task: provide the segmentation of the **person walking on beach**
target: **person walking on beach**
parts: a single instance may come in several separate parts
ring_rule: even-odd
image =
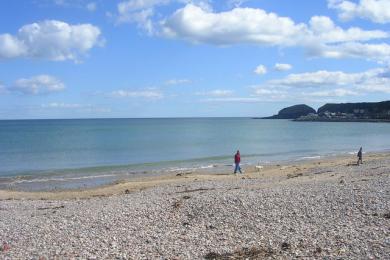
[[[357,154],[358,159],[357,163],[358,167],[360,162],[360,164],[364,163],[362,161],[362,148],[361,146]]]
[[[234,157],[235,167],[234,173],[236,174],[238,170],[242,175],[242,172],[240,166],[240,160],[241,162],[240,153],[238,149]]]

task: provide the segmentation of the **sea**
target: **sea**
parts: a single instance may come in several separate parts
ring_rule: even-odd
[[[364,152],[381,152],[390,150],[390,123],[336,122],[297,122],[286,120],[266,120],[247,118],[163,118],[159,119],[76,119],[42,120],[0,120],[0,189],[29,190],[52,190],[89,188],[138,177],[154,176],[166,174],[183,174],[197,171],[201,173],[230,173],[233,169],[233,157],[236,151],[240,149],[243,169],[259,165],[265,165],[315,159],[330,156],[349,155],[355,160],[358,149],[362,146]]]

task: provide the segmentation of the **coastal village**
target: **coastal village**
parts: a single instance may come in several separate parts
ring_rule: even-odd
[[[329,104],[326,104],[318,109],[317,111],[309,106],[302,104],[289,107],[280,110],[278,114],[270,117],[266,117],[262,119],[291,119],[295,121],[317,121],[362,122],[390,122],[390,101],[382,101],[384,102],[362,103]]]
[[[294,120],[299,121],[360,121],[367,121],[380,120],[377,118],[375,118],[364,109],[354,109],[353,113],[336,112],[332,112],[326,111],[322,113],[319,114],[315,113],[308,113],[310,114],[304,116],[300,116],[300,117]],[[388,120],[390,121],[390,109],[385,116],[388,116]],[[387,120],[381,116],[381,121]]]

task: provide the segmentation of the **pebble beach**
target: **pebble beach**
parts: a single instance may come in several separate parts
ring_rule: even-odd
[[[158,179],[121,183],[86,191],[46,192],[39,193],[29,192],[0,191],[0,258],[5,259],[290,259],[294,258],[313,259],[390,259],[390,155],[386,153],[365,155],[363,166],[355,166],[355,158],[330,158],[323,160],[267,166],[261,169],[247,169],[243,175],[224,174],[216,175],[199,175],[192,173]]]

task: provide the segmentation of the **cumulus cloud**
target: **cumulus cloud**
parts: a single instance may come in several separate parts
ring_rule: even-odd
[[[109,96],[115,98],[136,98],[155,99],[160,99],[164,97],[163,93],[159,92],[161,91],[153,90],[142,90],[138,91],[124,90],[115,90],[110,93]]]
[[[161,21],[161,36],[186,40],[195,43],[204,43],[225,46],[237,44],[253,44],[261,46],[293,47],[295,46],[302,47],[306,50],[308,55],[315,57],[338,58],[361,58],[383,62],[390,59],[388,51],[390,45],[383,43],[370,43],[370,41],[390,38],[390,33],[379,30],[366,30],[356,27],[344,29],[336,25],[328,16],[313,16],[307,24],[294,22],[290,17],[282,17],[274,13],[268,13],[262,9],[252,8],[236,8],[223,12],[217,12],[203,9],[197,5],[187,4],[186,6],[176,11],[169,17]],[[356,45],[360,47],[361,53],[354,51]]]
[[[377,30],[372,30],[366,31],[361,29],[357,27],[352,27],[345,30],[340,27],[335,25],[333,21],[329,17],[323,16],[315,16],[310,19],[309,24],[310,33],[314,40],[318,40],[322,43],[337,43],[359,41],[367,41],[375,39],[384,39],[389,37],[389,33],[383,31]],[[310,39],[310,36],[307,37]]]
[[[15,58],[25,57],[26,58],[32,58],[45,59],[57,61],[72,60],[76,61],[94,47],[99,45],[101,42],[100,36],[101,32],[99,28],[90,24],[85,24],[71,25],[64,22],[53,20],[47,20],[45,21],[26,25],[20,28],[16,35],[4,34],[0,34],[0,59]]]
[[[29,78],[23,78],[16,80],[12,86],[8,88],[8,91],[21,93],[27,95],[41,95],[53,93],[58,92],[65,90],[65,84],[58,79],[52,76],[46,75],[40,75]]]
[[[208,0],[129,0],[118,3],[117,8],[117,12],[116,19],[118,24],[123,23],[135,23],[139,27],[143,29],[150,35],[154,34],[156,30],[155,27],[155,21],[153,21],[153,17],[155,16],[157,7],[167,5],[173,3],[190,3],[200,7],[206,10],[213,10]]]
[[[267,73],[267,69],[264,65],[260,65],[256,67],[254,71],[255,74],[259,75],[263,75]]]
[[[330,18],[321,16],[316,16],[311,18],[309,27],[311,35],[307,37],[306,42],[303,44],[306,49],[309,56],[331,58],[357,58],[376,61],[382,63],[388,63],[390,59],[390,45],[386,43],[368,43],[368,41],[389,38],[389,33],[384,31],[376,30],[365,31],[357,27],[353,27],[345,30],[335,25]]]
[[[12,58],[25,55],[27,53],[27,49],[22,41],[20,41],[16,38],[9,34],[0,34],[0,59],[3,58]]]
[[[274,67],[275,70],[280,71],[287,71],[292,69],[292,65],[288,64],[280,63],[276,63]]]
[[[379,30],[365,30],[355,27],[345,29],[338,26],[327,16],[313,16],[308,23],[296,23],[293,19],[257,8],[241,8],[242,0],[233,0],[228,2],[228,6],[235,6],[231,10],[220,12],[214,11],[209,1],[196,0],[128,0],[118,3],[117,23],[122,23],[126,22],[135,23],[150,35],[157,35],[175,39],[180,39],[195,43],[203,43],[221,46],[228,46],[238,44],[252,44],[260,46],[293,47],[301,47],[305,49],[307,54],[312,57],[339,58],[357,58],[371,60],[381,63],[389,63],[390,57],[389,53],[390,45],[386,43],[378,43],[377,40],[389,39],[390,33]],[[185,4],[182,8],[177,9],[174,13],[169,16],[156,21],[157,7],[173,3]],[[339,2],[350,2],[344,1],[329,0],[329,6],[335,7]],[[361,52],[355,51],[357,47]],[[377,42],[372,43],[375,39]],[[389,8],[382,10],[390,10]]]
[[[290,17],[281,17],[274,13],[268,13],[262,9],[250,8],[235,8],[229,11],[218,13],[206,10],[191,4],[189,4],[178,10],[171,16],[162,22],[162,27],[163,34],[169,37],[173,37],[185,39],[196,43],[200,42],[221,45],[230,45],[238,43],[251,43],[259,45],[283,46],[302,45],[317,41],[323,43],[331,43],[357,41],[366,41],[376,39],[389,38],[389,33],[378,30],[366,31],[356,27],[345,30],[335,25],[333,21],[328,17],[322,16],[315,16],[311,18],[308,25],[301,23],[297,24]]]
[[[250,8],[235,8],[230,11],[218,13],[203,9],[200,7],[192,4],[188,4],[183,8],[177,10],[173,15],[161,22],[162,26],[162,32],[165,36],[173,38],[181,38],[196,43],[208,43],[220,45],[230,45],[238,43],[248,43],[270,45],[276,45],[280,44],[287,45],[292,45],[296,39],[296,35],[301,35],[305,29],[304,24],[295,24],[289,17],[280,17],[273,13],[267,13],[263,10]]]
[[[350,20],[356,18],[356,17],[370,20],[374,22],[379,23],[385,24],[390,22],[390,0],[361,0],[357,3],[351,1],[337,0],[328,0],[328,7],[337,10],[340,19],[345,20]]]

